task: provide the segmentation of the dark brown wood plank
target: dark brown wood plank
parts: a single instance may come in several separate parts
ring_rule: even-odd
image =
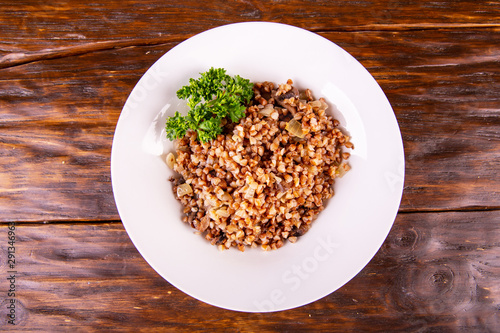
[[[500,183],[496,174],[500,167],[500,95],[500,47],[500,29],[476,31],[445,30],[431,32],[366,32],[349,35],[353,39],[340,41],[337,33],[324,35],[331,40],[336,42],[360,60],[372,74],[385,92],[395,111],[401,130],[405,148],[406,174],[405,189],[401,209],[405,211],[455,209],[459,207],[472,209],[483,207],[498,208],[500,204]]]
[[[95,2],[20,0],[0,3],[0,330],[12,331],[6,323],[9,281],[7,221],[30,222],[16,224],[16,329],[30,331],[198,331],[245,331],[258,332],[297,331],[332,332],[336,331],[497,332],[500,326],[500,177],[500,33],[500,1],[472,0],[411,1],[407,0],[365,1],[294,0],[278,1],[145,1]],[[393,106],[401,128],[406,154],[406,181],[400,212],[384,245],[369,265],[344,287],[318,301],[298,309],[270,314],[236,313],[209,306],[182,293],[156,274],[136,251],[119,221],[111,189],[109,163],[113,131],[124,102],[138,79],[156,59],[185,38],[219,25],[243,21],[271,21],[291,24],[314,31],[339,44],[363,63],[383,88]],[[44,224],[39,221],[64,221]]]
[[[12,38],[25,41],[36,40],[44,41],[49,45],[76,43],[88,41],[142,38],[156,38],[163,35],[199,32],[215,26],[242,21],[276,21],[317,30],[343,30],[348,29],[369,30],[387,26],[406,26],[412,28],[429,28],[454,25],[475,26],[481,25],[490,26],[499,24],[499,1],[447,0],[428,2],[400,1],[395,0],[381,1],[370,0],[361,2],[352,0],[342,1],[313,0],[301,1],[296,0],[268,2],[254,1],[213,1],[206,3],[191,0],[182,2],[162,1],[157,0],[139,3],[129,0],[112,3],[105,3],[69,1],[53,1],[48,4],[30,0],[24,0],[11,3],[1,3],[0,25],[5,40]]]
[[[0,148],[2,159],[0,163],[0,176],[2,180],[0,220],[19,221],[90,220],[118,220],[118,216],[112,194],[110,174],[110,159],[112,140],[117,120],[128,95],[141,76],[152,63],[165,52],[163,48],[130,48],[119,50],[112,50],[73,57],[35,63],[1,70],[5,74],[0,82],[2,87],[0,91],[1,129]]]
[[[16,312],[18,328],[37,331],[50,331],[56,329],[101,330],[105,329],[136,330],[142,328],[147,331],[162,328],[202,331],[208,327],[212,330],[251,331],[334,331],[338,330],[367,331],[452,331],[485,332],[494,331],[500,324],[498,309],[500,302],[500,238],[499,211],[486,212],[416,213],[398,215],[395,224],[384,245],[367,267],[342,288],[318,301],[297,309],[268,314],[251,314],[228,311],[205,304],[182,293],[153,271],[134,248],[121,224],[16,224]],[[3,300],[0,315],[3,325],[7,309],[5,305],[7,282],[6,275],[7,227],[4,223],[0,228],[0,259],[0,291]]]
[[[177,39],[179,35],[191,35],[220,25],[244,21],[272,21],[290,24],[316,31],[346,31],[428,29],[437,29],[445,27],[458,27],[463,29],[500,26],[500,1],[476,1],[472,0],[419,2],[390,0],[386,1],[299,1],[295,0],[266,2],[256,1],[213,1],[209,2],[189,1],[176,2],[170,1],[151,1],[139,3],[127,0],[113,3],[106,3],[67,1],[54,1],[45,3],[36,1],[20,1],[0,4],[0,67],[31,61],[38,56],[42,58],[57,52],[64,53],[82,49],[160,43]]]
[[[497,176],[500,160],[500,96],[500,32],[496,29],[381,32],[344,32],[322,33],[325,37],[337,43],[361,61],[381,85],[393,106],[401,128],[406,152],[406,184],[400,211],[487,209],[499,207],[500,180]],[[163,45],[122,48],[32,63],[0,70],[0,128],[0,173],[3,185],[0,189],[0,221],[89,220],[119,220],[112,196],[109,171],[109,159],[114,128],[123,104],[136,82],[152,63],[176,43]]]

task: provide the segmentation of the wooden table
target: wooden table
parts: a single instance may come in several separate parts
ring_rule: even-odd
[[[0,1],[0,330],[65,331],[92,331],[114,329],[133,332],[157,330],[204,331],[350,331],[500,332],[500,25],[500,1],[453,0],[431,1],[296,1],[129,1],[101,2],[97,1]],[[399,213],[387,240],[372,261],[352,280],[337,291],[307,306],[276,313],[252,314],[223,310],[191,298],[165,281],[140,256],[124,230],[114,202],[110,178],[110,153],[115,126],[125,101],[137,81],[158,58],[186,38],[213,27],[241,21],[274,21],[305,28],[333,41],[358,59],[381,85],[393,107],[402,132],[406,157],[406,180]],[[15,314],[15,326],[7,322],[10,313]],[[15,299],[15,311],[11,311],[10,299]],[[9,230],[16,234],[9,245]]]

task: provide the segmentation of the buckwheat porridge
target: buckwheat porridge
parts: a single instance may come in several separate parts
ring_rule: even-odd
[[[350,138],[339,129],[339,122],[326,113],[328,106],[323,98],[315,99],[311,90],[300,91],[293,86],[292,79],[283,84],[276,85],[270,82],[255,83],[252,87],[253,95],[245,107],[243,117],[235,123],[226,118],[221,120],[221,131],[212,140],[203,142],[197,139],[199,131],[187,129],[185,135],[174,140],[175,152],[167,155],[167,163],[177,174],[171,180],[175,197],[183,206],[183,221],[187,223],[212,244],[218,246],[220,250],[236,247],[242,252],[247,247],[260,247],[266,251],[281,248],[287,240],[293,244],[311,228],[314,220],[325,207],[325,202],[334,195],[334,181],[350,169],[347,161],[350,155],[347,150],[353,148]]]

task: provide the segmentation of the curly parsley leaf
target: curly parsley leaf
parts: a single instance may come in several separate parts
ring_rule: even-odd
[[[181,116],[180,112],[176,112],[174,116],[167,119],[166,126],[166,132],[167,138],[171,140],[175,140],[176,138],[180,138],[184,136],[190,127],[190,122],[186,120],[186,117]]]
[[[245,116],[245,112],[246,106],[250,101],[253,96],[253,85],[249,80],[236,75],[232,77],[226,74],[226,70],[221,68],[212,68],[204,73],[200,73],[201,77],[197,79],[190,78],[189,85],[183,87],[176,92],[178,98],[187,100],[187,104],[190,109],[187,116],[181,116],[177,111],[174,117],[167,118],[166,127],[167,137],[171,140],[183,137],[189,129],[196,131],[200,141],[204,143],[216,138],[217,135],[222,133],[222,120],[226,119],[236,122]]]
[[[197,134],[200,141],[203,142],[207,142],[216,137],[217,135],[222,133],[222,128],[220,119],[216,118],[210,118],[210,119],[203,121],[196,130],[197,130]]]

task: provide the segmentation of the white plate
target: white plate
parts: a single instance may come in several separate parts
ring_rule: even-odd
[[[118,211],[131,240],[148,263],[164,278],[182,291],[204,302],[227,309],[251,312],[268,312],[294,308],[317,300],[331,293],[352,279],[373,257],[388,235],[400,205],[404,176],[404,152],[399,128],[392,109],[382,90],[365,68],[344,50],[321,36],[299,28],[281,24],[252,22],[227,25],[204,32],[181,43],[162,56],[144,75],[130,94],[118,122],[113,143],[111,161],[112,184]],[[223,67],[230,75],[238,74],[255,82],[265,80],[282,83],[291,78],[299,89],[310,88],[316,97],[325,97],[333,110],[333,114],[349,132],[355,147],[349,160],[353,169],[335,183],[335,195],[308,232],[294,244],[289,243],[276,251],[264,252],[259,248],[240,252],[235,249],[221,252],[182,222],[180,204],[174,199],[169,178],[172,173],[163,161],[165,153],[174,149],[164,135],[164,120],[177,110],[186,112],[185,105],[175,97],[176,90],[211,67]]]

